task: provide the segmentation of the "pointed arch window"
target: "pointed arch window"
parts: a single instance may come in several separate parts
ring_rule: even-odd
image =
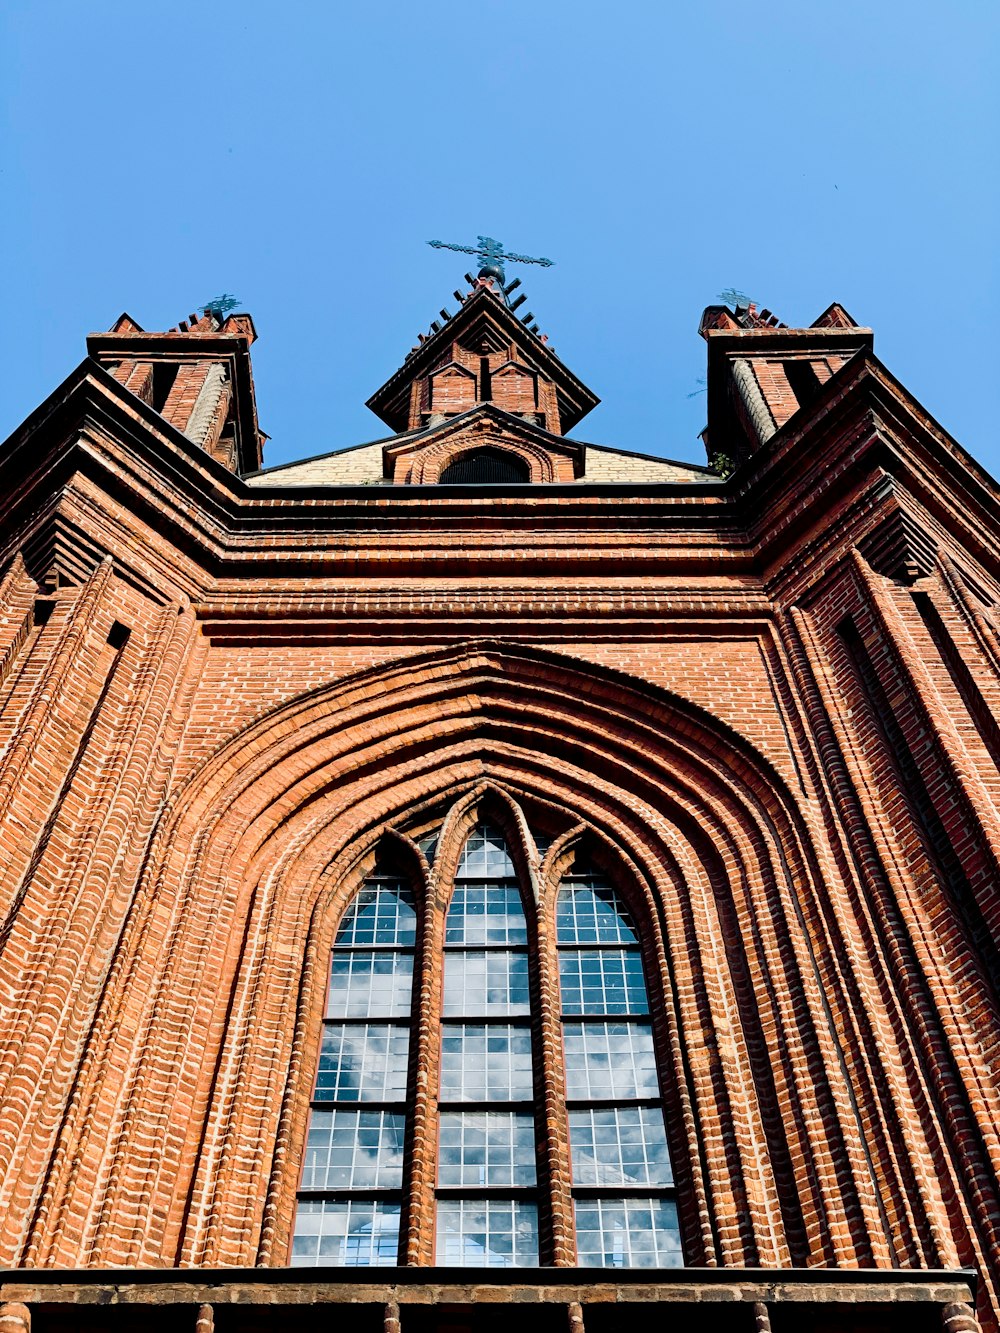
[[[495,825],[480,823],[468,837],[461,855],[445,923],[444,976],[442,1017],[436,1246],[437,1263],[450,1266],[534,1266],[538,1264],[535,1134],[532,1098],[529,966],[527,923],[516,874],[503,833]]]
[[[526,1267],[571,1261],[574,1237],[578,1264],[590,1266],[665,1266],[683,1263],[650,1005],[638,930],[614,883],[593,864],[580,858],[547,886],[528,882],[551,840],[548,834],[524,846],[521,823],[481,813],[451,852],[449,881],[421,895],[426,917],[419,923],[412,881],[403,872],[379,870],[366,880],[345,912],[333,945],[319,1065],[303,1163],[292,1255],[295,1265],[371,1265],[413,1262],[472,1267]],[[435,1147],[435,1171],[407,1161],[414,1148],[409,1117],[418,1084],[437,1093],[420,1131]],[[561,1179],[572,1178],[572,1210],[551,1193],[554,1159]],[[559,1003],[540,1008],[545,976],[558,979]],[[428,860],[439,850],[438,828],[417,836]],[[541,917],[553,918],[556,931],[538,929]],[[418,932],[425,944],[415,978]]]
[[[681,1260],[676,1204],[639,938],[634,924],[610,881],[585,860],[562,880],[555,905],[578,1263],[587,1266],[676,1266]]]
[[[403,1178],[408,1068],[416,938],[416,914],[412,889],[400,874],[372,874],[350,904],[335,939],[317,1075],[301,1179],[292,1256],[292,1264],[352,1266],[397,1264]]]

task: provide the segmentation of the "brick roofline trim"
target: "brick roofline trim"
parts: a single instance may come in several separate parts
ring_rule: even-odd
[[[331,450],[317,455],[313,455],[264,468],[242,474],[243,479],[254,478],[348,454],[380,444],[384,446],[394,442],[414,439],[424,433],[426,428],[384,436]]]
[[[243,477],[232,473],[193,441],[115,379],[96,362],[86,357],[44,402],[0,444],[0,468],[9,461],[13,451],[80,394],[86,393],[89,384],[100,391],[107,405],[119,408],[183,455],[192,466],[192,481],[200,471],[208,472],[226,494],[214,493],[208,508],[216,510],[228,501],[233,517],[238,518],[240,509],[264,507],[262,502],[280,502],[283,509],[301,496],[318,494],[333,500],[362,498],[368,507],[373,499],[401,501],[435,498],[445,502],[483,493],[481,486],[449,485],[446,489],[438,485],[310,485],[299,487],[276,487],[272,493],[262,486],[249,486]],[[683,494],[695,485],[695,494],[704,495],[719,491],[722,486],[680,482],[592,483],[574,481],[558,483],[499,483],[491,499],[500,491],[525,498],[538,496],[540,485],[544,485],[544,495],[555,499],[577,497],[584,493],[594,498],[632,494],[640,499],[665,494]],[[176,467],[171,469],[170,480],[181,480]],[[526,429],[548,434],[527,423],[522,423]],[[204,488],[200,488],[202,498],[208,498]]]
[[[354,445],[244,474],[244,478],[254,477],[316,462],[360,449],[380,444],[387,448],[402,443],[413,443],[445,436],[466,425],[477,415],[495,415],[500,422],[546,444],[563,453],[587,447],[585,443],[570,436],[554,435],[543,428],[501,408],[491,402],[477,404],[435,425],[388,435]]]
[[[142,422],[185,455],[197,470],[205,470],[222,484],[233,500],[258,502],[268,494],[264,488],[248,486],[243,478],[230,472],[135,395],[127,390],[95,361],[86,357],[46,399],[0,444],[0,466],[23,439],[56,413],[75,392],[85,389],[88,378],[109,399]],[[967,470],[988,497],[984,507],[1000,510],[1000,483],[954,439],[884,365],[871,349],[862,347],[824,386],[817,403],[842,386],[846,395],[869,374],[873,383],[889,389],[922,429],[923,434]],[[546,495],[607,491],[612,495],[631,490],[637,495],[685,491],[685,483],[591,483],[583,482],[546,484]],[[799,421],[799,413],[789,419],[754,457],[756,462],[734,475],[740,483],[766,470],[764,465],[807,427],[813,413]],[[373,490],[401,498],[403,494],[443,496],[441,487],[312,486],[279,488],[277,498],[285,498],[302,489],[314,492],[353,491],[371,501]],[[532,483],[512,484],[511,489],[527,494],[538,491]],[[726,490],[737,493],[746,488],[726,482]],[[448,487],[448,493],[464,491],[463,486]],[[528,429],[547,434],[529,423],[521,423]],[[601,447],[574,440],[580,447]],[[706,494],[702,484],[698,483],[697,494]],[[711,491],[723,489],[712,484]]]
[[[414,441],[423,436],[430,436],[441,432],[444,426],[440,425],[433,427],[420,429],[382,437],[242,474],[244,480],[261,477],[352,453],[360,449],[406,441]],[[564,447],[567,443],[588,450],[594,450],[623,457],[640,459],[704,473],[710,476],[716,475],[710,467],[691,462],[579,440],[572,436],[555,437]],[[449,425],[489,404],[480,404],[448,420]],[[531,426],[514,414],[504,413],[520,425]],[[324,489],[337,483],[322,483]],[[574,485],[586,484],[585,480]]]
[[[647,453],[622,449],[612,446],[581,442],[586,450],[595,450],[600,452],[613,454],[626,458],[636,458],[705,473],[714,477],[718,475],[709,466]]]
[[[746,532],[746,559],[762,558],[775,535],[761,510],[790,483],[786,449],[767,451],[759,466],[722,484],[687,483],[523,485],[487,494],[458,487],[349,487],[255,488],[235,477],[94,364],[86,360],[12,436],[0,457],[0,482],[7,490],[13,527],[32,522],[37,493],[59,472],[69,479],[78,471],[113,496],[127,487],[135,507],[176,547],[173,576],[181,587],[200,587],[200,568],[209,578],[262,566],[263,542],[272,542],[271,556],[300,558],[297,523],[314,533],[338,530],[348,516],[370,537],[369,547],[349,552],[346,568],[356,568],[358,557],[374,573],[380,533],[417,530],[428,499],[453,522],[473,522],[487,504],[492,518],[517,526],[528,518],[536,521],[572,500],[575,514],[598,530],[609,504],[618,518],[630,512],[649,515],[656,506],[662,532],[689,527],[704,532],[710,547],[724,527]],[[809,490],[803,515],[830,504],[844,487],[856,484],[859,466],[890,468],[899,484],[936,509],[946,504],[990,570],[999,576],[996,535],[1000,532],[1000,492],[995,481],[927,414],[869,351],[851,359],[852,375],[835,410],[841,421],[852,412],[861,423],[882,418],[890,427],[858,455],[856,438],[827,484]],[[904,420],[914,426],[911,447],[898,449],[898,424]],[[784,446],[812,427],[808,422],[773,438]],[[429,568],[444,570],[445,552],[436,549],[429,554]],[[545,557],[562,567],[570,557],[561,549]],[[939,479],[933,495],[927,488],[928,463]],[[598,554],[593,549],[579,555],[587,569]],[[33,431],[49,426],[48,439],[32,440]],[[643,570],[658,568],[655,557]],[[485,553],[490,566],[497,556]]]

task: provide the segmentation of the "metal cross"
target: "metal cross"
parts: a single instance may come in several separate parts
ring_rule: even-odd
[[[427,243],[435,248],[442,248],[478,256],[480,260],[480,271],[485,271],[498,278],[501,282],[505,281],[504,261],[512,261],[536,264],[547,267],[552,266],[555,262],[547,258],[537,258],[504,251],[503,243],[489,237],[478,236],[479,245],[475,247],[446,243],[439,240],[432,240]]]

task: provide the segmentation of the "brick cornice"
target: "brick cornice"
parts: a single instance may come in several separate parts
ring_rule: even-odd
[[[837,505],[864,492],[875,472],[889,472],[1000,577],[994,536],[1000,529],[1000,499],[996,486],[900,387],[870,353],[862,351],[827,384],[813,411],[783,427],[729,484],[564,485],[518,486],[487,496],[473,487],[370,487],[267,490],[247,487],[93,362],[84,362],[0,450],[0,485],[8,499],[5,548],[10,553],[25,541],[43,508],[56,495],[98,534],[108,500],[119,508],[112,554],[139,579],[154,541],[167,563],[161,575],[170,591],[203,598],[220,579],[337,578],[364,570],[367,577],[466,577],[482,573],[612,575],[625,581],[663,574],[706,578],[720,571],[753,573],[790,557],[828,528]],[[851,544],[849,525],[836,540]]]

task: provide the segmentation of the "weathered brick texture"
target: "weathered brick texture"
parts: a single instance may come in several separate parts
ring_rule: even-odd
[[[729,480],[661,459],[590,463],[585,448],[561,432],[593,396],[483,288],[375,396],[397,434],[336,470],[323,459],[301,465],[295,487],[259,469],[245,316],[146,335],[129,319],[91,341],[93,355],[3,448],[0,612],[0,1263],[47,1268],[284,1266],[287,1256],[331,947],[339,917],[387,838],[406,856],[426,905],[426,950],[439,957],[449,873],[478,810],[488,808],[517,846],[525,819],[553,834],[545,860],[525,866],[538,897],[536,1000],[549,1254],[563,1267],[575,1258],[553,935],[553,895],[579,837],[593,839],[640,923],[689,1265],[732,1268],[978,1269],[980,1320],[997,1328],[1000,1267],[1000,595],[996,488],[877,362],[869,334],[835,306],[810,330],[790,330],[709,311],[709,447],[737,464]],[[409,1263],[432,1263],[436,1062],[442,968],[424,970],[414,1032],[421,1067],[403,1225]],[[461,411],[469,375],[438,373],[451,333],[479,337],[469,374],[491,373],[492,399],[411,438],[416,380],[433,379],[426,410]],[[485,443],[517,454],[542,486],[438,487],[440,471],[464,449]],[[772,423],[762,436],[734,366],[748,364]],[[437,862],[430,869],[413,840],[446,813]],[[560,1292],[560,1320],[577,1329],[590,1317],[574,1294]],[[211,1327],[213,1296],[191,1297],[189,1327]],[[818,366],[808,394],[784,363],[790,355]],[[394,1327],[396,1292],[378,1292],[379,1318]],[[951,1289],[947,1328],[972,1318]],[[155,367],[178,362],[162,403]],[[185,433],[202,402],[201,440]]]

